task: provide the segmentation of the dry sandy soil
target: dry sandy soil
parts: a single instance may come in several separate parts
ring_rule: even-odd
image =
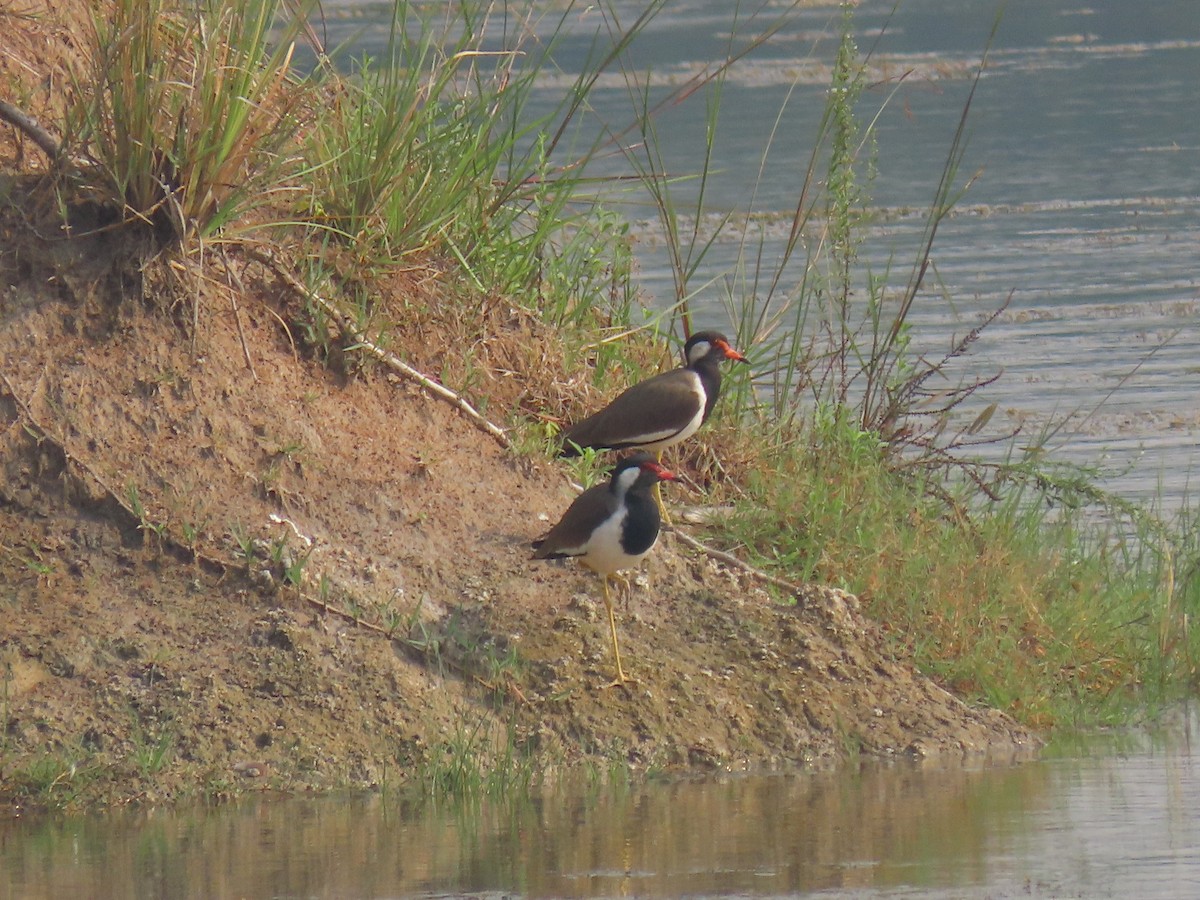
[[[851,595],[813,584],[790,599],[666,534],[618,611],[623,654],[637,685],[604,690],[613,668],[597,581],[574,566],[530,561],[528,545],[573,497],[560,463],[513,454],[447,404],[382,366],[331,365],[298,342],[301,304],[274,272],[233,250],[228,261],[238,287],[206,286],[193,331],[188,303],[168,310],[163,286],[137,267],[119,237],[41,238],[11,209],[0,228],[0,796],[17,812],[34,788],[53,803],[161,802],[183,796],[258,788],[315,789],[417,779],[467,744],[490,766],[490,749],[513,747],[552,770],[586,764],[669,771],[832,763],[854,752],[930,756],[1022,752],[1037,739],[997,711],[969,707],[897,657]],[[554,342],[522,312],[496,300],[467,323],[438,317],[434,286],[396,278],[390,303],[413,313],[394,345],[407,362],[452,382],[469,347],[473,400],[502,423],[513,409],[535,410],[542,397],[528,385],[579,385],[584,379],[548,376]],[[33,71],[49,75],[74,39],[52,19],[9,19],[0,67],[0,99],[10,99]],[[18,196],[38,163],[38,151],[0,124],[0,198]],[[20,93],[49,126],[54,106],[37,89]],[[599,399],[564,387],[565,407],[577,413]]]

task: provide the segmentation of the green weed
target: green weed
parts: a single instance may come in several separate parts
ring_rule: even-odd
[[[4,774],[6,793],[26,805],[41,809],[62,810],[71,809],[77,800],[85,794],[90,785],[102,776],[96,767],[88,765],[86,752],[60,749],[25,756],[20,767],[6,767]]]
[[[487,797],[518,797],[526,795],[535,778],[535,757],[523,749],[514,727],[508,727],[503,736],[497,736],[485,717],[464,715],[455,722],[452,733],[439,745],[431,749],[422,762],[418,782],[430,798],[460,801],[477,800]]]
[[[528,113],[533,89],[540,76],[557,73],[552,54],[563,23],[532,2],[504,8],[475,0],[444,10],[404,3],[395,4],[388,47],[380,58],[355,60],[350,78],[330,78],[327,97],[305,149],[310,175],[309,214],[323,246],[336,241],[352,252],[358,271],[339,275],[335,292],[365,334],[382,340],[404,315],[427,310],[380,309],[377,291],[355,287],[355,279],[400,266],[430,273],[440,280],[439,303],[455,308],[462,323],[480,328],[486,308],[499,296],[520,303],[554,325],[591,328],[611,320],[624,321],[636,306],[629,224],[602,206],[583,174],[601,141],[564,151],[595,79],[620,55],[597,37],[597,48],[557,108],[535,118]],[[625,48],[661,7],[660,1],[627,28],[602,36]],[[473,363],[456,357],[456,388],[469,390]],[[312,343],[328,342],[318,315]],[[534,30],[550,19],[548,33]]]
[[[175,732],[169,727],[161,727],[155,735],[139,722],[135,725],[132,737],[133,745],[129,758],[144,778],[157,774],[165,767],[172,757],[175,745]]]
[[[234,543],[235,551],[249,569],[258,557],[257,540],[251,536],[245,527],[239,523],[235,523],[230,526],[230,536]]]
[[[126,487],[126,500],[129,509],[138,521],[138,529],[144,533],[153,535],[157,546],[160,550],[167,535],[168,525],[164,522],[157,522],[152,519],[141,500],[140,494],[135,484],[129,482]]]

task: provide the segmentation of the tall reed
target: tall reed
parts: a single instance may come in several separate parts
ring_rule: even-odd
[[[69,176],[83,179],[85,191],[103,206],[115,207],[119,220],[153,225],[164,238],[175,243],[209,236],[246,219],[251,210],[276,201],[296,160],[287,150],[299,124],[297,84],[291,80],[290,59],[307,5],[286,16],[279,0],[219,0],[193,5],[160,0],[114,0],[110,19],[97,12],[94,43],[76,87],[78,98],[67,124],[65,159],[73,160]]]

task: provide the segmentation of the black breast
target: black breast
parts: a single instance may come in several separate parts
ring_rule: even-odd
[[[628,513],[622,528],[621,540],[622,550],[631,555],[638,555],[646,552],[655,544],[660,528],[660,518],[658,506],[654,499],[644,494],[631,492],[626,498]]]

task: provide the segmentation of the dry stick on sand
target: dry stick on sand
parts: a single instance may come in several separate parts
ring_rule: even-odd
[[[318,306],[335,320],[343,335],[353,340],[354,344],[370,353],[382,362],[456,408],[475,426],[495,439],[506,449],[512,449],[513,445],[506,432],[501,428],[487,419],[460,395],[405,363],[392,353],[379,346],[354,326],[348,317],[331,302],[310,290],[276,260],[272,254],[248,246],[247,251],[249,257],[267,266],[296,293]]]
[[[41,126],[34,118],[7,101],[0,100],[0,120],[6,121],[25,134],[53,161],[57,160],[61,153],[61,147],[52,135]]]

